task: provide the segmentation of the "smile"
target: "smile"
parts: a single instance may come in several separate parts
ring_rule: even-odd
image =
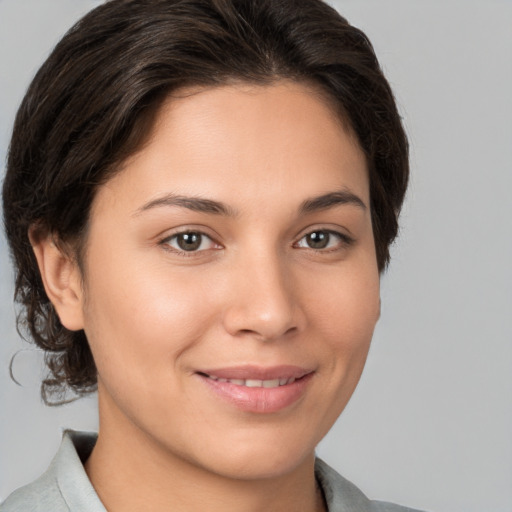
[[[255,366],[243,366],[195,372],[209,391],[223,403],[242,411],[252,413],[275,413],[284,410],[298,402],[304,396],[312,381],[315,371],[295,366],[286,365],[267,368],[263,368]]]
[[[276,388],[280,386],[283,386],[294,383],[296,379],[295,377],[276,379],[269,380],[249,379],[234,379],[220,378],[216,376],[211,375],[207,375],[207,377],[215,381],[222,383],[230,383],[239,386],[244,386],[252,388]]]

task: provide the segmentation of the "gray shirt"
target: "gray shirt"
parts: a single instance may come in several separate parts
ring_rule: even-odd
[[[0,512],[107,512],[101,502],[86,474],[83,463],[89,456],[96,441],[97,435],[93,433],[78,432],[69,430],[64,433],[61,447],[46,472],[34,482],[15,491],[0,506]],[[315,473],[325,497],[329,512],[420,512],[393,504],[369,500],[361,491],[318,458],[315,465]]]

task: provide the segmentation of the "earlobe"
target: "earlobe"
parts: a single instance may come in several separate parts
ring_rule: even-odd
[[[36,237],[34,230],[29,230],[29,237],[37,262],[46,293],[56,311],[63,326],[72,331],[83,329],[83,295],[81,283],[80,272],[75,260],[58,247],[51,235],[40,237]]]

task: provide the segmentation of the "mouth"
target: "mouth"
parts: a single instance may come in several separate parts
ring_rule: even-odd
[[[275,388],[291,384],[297,380],[295,377],[287,378],[283,378],[267,380],[253,379],[230,379],[218,377],[214,375],[201,374],[208,378],[221,383],[228,383],[233,384],[239,386],[243,386],[251,388]]]
[[[224,402],[245,412],[262,413],[274,413],[287,408],[298,401],[305,393],[315,371],[295,366],[282,366],[267,368],[251,366],[244,366],[195,372],[211,391]]]

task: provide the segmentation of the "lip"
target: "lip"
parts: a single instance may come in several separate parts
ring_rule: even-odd
[[[196,372],[224,379],[239,379],[244,380],[251,379],[260,380],[289,379],[293,378],[298,379],[312,372],[312,370],[292,365],[284,365],[269,367],[263,367],[252,365],[246,365],[242,366],[211,369],[206,369]]]
[[[219,398],[242,411],[263,414],[276,413],[294,404],[303,396],[314,374],[313,370],[291,365],[285,365],[270,367],[261,367],[250,365],[243,366],[200,370],[195,373],[207,387],[211,391]],[[250,387],[237,383],[229,382],[230,380],[245,381],[289,381],[276,387]]]

